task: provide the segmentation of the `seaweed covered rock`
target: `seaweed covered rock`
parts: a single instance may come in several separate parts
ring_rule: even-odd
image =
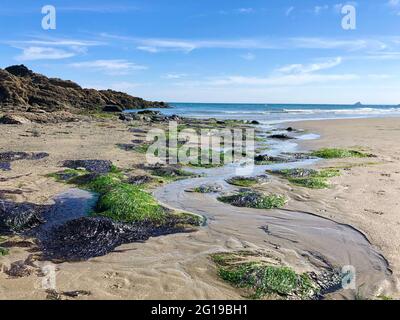
[[[268,182],[269,182],[270,178],[266,175],[258,175],[260,176],[251,177],[239,176],[233,177],[225,181],[228,183],[232,185],[243,187],[249,187],[258,184],[264,184]]]
[[[39,160],[45,158],[49,156],[49,154],[44,152],[35,153],[19,152],[10,151],[8,152],[1,152],[0,155],[0,170],[11,170],[11,162],[19,160]]]
[[[8,201],[0,201],[0,233],[16,233],[25,231],[33,228],[43,223],[42,216],[45,207],[29,203],[15,203]]]
[[[270,156],[266,154],[262,155],[259,155],[255,156],[254,160],[256,165],[264,165],[274,163],[282,163],[290,161],[285,157],[275,156]]]
[[[295,169],[278,170],[272,171],[272,173],[285,175],[285,177],[292,178],[301,178],[310,177],[314,176],[318,174],[318,171],[313,169],[303,168],[293,168]]]
[[[272,134],[274,135],[269,135],[268,138],[272,139],[283,140],[287,140],[296,139],[293,137],[289,136],[285,134]]]
[[[259,209],[267,209],[280,208],[284,206],[286,202],[286,198],[283,196],[271,194],[272,195],[265,195],[261,193],[247,190],[243,190],[235,194],[219,197],[218,200],[225,203],[238,207],[243,207]]]
[[[154,182],[155,180],[155,179],[149,176],[143,175],[141,176],[132,176],[128,177],[127,182],[127,183],[135,185],[141,185]]]
[[[217,184],[204,184],[202,185],[201,185],[192,189],[186,190],[187,192],[204,193],[218,193],[222,191],[223,189],[221,185]]]
[[[181,232],[185,231],[184,224],[198,225],[194,218],[186,217],[174,217],[172,216],[162,224],[156,224],[147,221],[132,223],[126,223],[116,222],[109,218],[97,217],[85,217],[70,221],[58,227],[56,227],[41,238],[41,246],[45,259],[68,261],[79,261],[86,260],[90,258],[105,255],[124,243],[141,242],[153,237],[176,232]]]
[[[98,174],[104,174],[109,172],[113,169],[113,165],[111,161],[107,160],[67,160],[63,162],[63,166],[72,169],[80,169],[82,168],[90,172]]]

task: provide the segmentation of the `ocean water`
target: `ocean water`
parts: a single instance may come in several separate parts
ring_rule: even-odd
[[[170,103],[172,108],[164,109],[163,113],[167,115],[175,114],[188,117],[203,118],[231,119],[254,120],[270,124],[289,121],[330,119],[380,117],[400,116],[400,105],[395,106],[380,105],[322,105],[300,104],[236,104],[192,103]]]

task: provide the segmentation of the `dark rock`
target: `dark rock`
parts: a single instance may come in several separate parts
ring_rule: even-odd
[[[134,151],[138,146],[138,144],[117,144],[117,147],[125,151]]]
[[[319,172],[313,169],[297,168],[294,169],[290,169],[282,171],[280,170],[276,170],[272,171],[272,173],[279,174],[284,173],[285,176],[289,178],[303,178],[315,176]]]
[[[118,113],[123,111],[124,110],[121,106],[115,105],[107,105],[105,106],[104,106],[102,110],[103,112]]]
[[[91,292],[90,291],[80,290],[75,290],[77,291],[73,291],[63,292],[62,295],[71,298],[77,298],[81,296],[90,296],[91,294]]]
[[[268,137],[268,138],[273,139],[285,140],[296,139],[293,137],[289,136],[285,134],[274,134],[269,136]]]
[[[13,66],[12,66],[5,68],[6,71],[16,76],[20,77],[24,77],[33,75],[33,71],[29,69],[24,65],[15,65]]]
[[[266,154],[264,155],[256,155],[254,159],[256,164],[262,164],[260,165],[271,163],[284,163],[289,161],[288,159],[284,157],[274,156],[269,156]]]
[[[262,201],[263,195],[257,192],[250,191],[246,190],[240,190],[242,191],[238,193],[230,196],[223,197],[224,201],[222,202],[226,202],[234,206],[239,207],[249,207],[247,208],[257,207],[257,204]]]
[[[260,122],[255,120],[254,120],[250,122],[252,123],[250,124],[255,125],[260,125]]]
[[[68,168],[75,169],[83,168],[92,173],[100,174],[104,174],[109,172],[112,170],[113,166],[112,162],[108,160],[67,160],[63,162],[63,166]]]
[[[166,219],[166,222],[162,225],[155,225],[150,222],[145,222],[128,224],[116,222],[107,218],[84,217],[79,219],[69,221],[62,225],[54,228],[45,236],[41,240],[41,246],[45,259],[68,261],[79,261],[86,260],[93,257],[102,256],[113,251],[116,247],[125,243],[140,242],[147,240],[151,237],[163,235],[176,232],[184,232],[183,228],[179,226],[180,220],[172,217]],[[185,221],[190,223],[192,221]]]
[[[135,185],[142,185],[147,183],[151,183],[154,182],[155,179],[149,176],[144,175],[142,176],[132,176],[128,178],[127,183]]]
[[[145,110],[137,112],[137,114],[142,115],[147,115],[152,116],[161,115],[161,112],[160,111],[148,110]]]
[[[11,169],[11,163],[7,162],[0,162],[0,170],[6,171],[10,171]]]
[[[187,192],[208,193],[218,193],[222,191],[223,189],[221,185],[217,184],[204,184],[197,187],[195,189],[187,190]]]
[[[33,204],[29,203],[15,203],[8,201],[0,200],[0,233],[19,233],[24,231],[29,230],[43,223],[42,214],[46,207]]]
[[[286,131],[291,132],[295,131],[294,130],[292,127],[288,127],[286,130]]]
[[[35,269],[31,266],[27,265],[24,261],[20,260],[22,261],[17,261],[11,264],[9,269],[8,269],[4,272],[11,277],[19,278],[23,277],[27,277],[31,275],[35,272]]]

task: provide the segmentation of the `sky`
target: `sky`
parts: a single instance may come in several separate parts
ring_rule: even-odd
[[[24,64],[34,71],[53,77],[72,80],[84,87],[118,90],[148,99],[172,102],[296,103],[352,104],[358,102],[366,104],[400,104],[400,0],[362,0],[346,2],[339,0],[142,0],[135,1],[117,0],[110,1],[58,0],[37,1],[27,0],[2,0],[0,10],[0,69],[15,64]],[[50,5],[56,9],[55,29],[44,30],[41,23],[46,14],[42,14],[42,7]],[[347,12],[341,11],[349,7],[354,8],[355,28],[343,28],[343,18],[347,23]]]

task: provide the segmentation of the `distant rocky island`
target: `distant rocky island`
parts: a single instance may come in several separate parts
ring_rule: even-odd
[[[54,122],[60,119],[87,113],[103,111],[110,112],[130,109],[163,108],[169,106],[163,102],[147,101],[143,99],[129,95],[125,93],[112,90],[99,90],[83,88],[75,82],[54,78],[49,78],[41,74],[34,72],[22,64],[0,69],[0,113],[5,113],[8,117],[2,121],[13,121],[16,117],[28,119],[27,121],[31,121],[46,122],[37,120],[51,118]],[[42,115],[51,113],[51,116],[45,117]]]

